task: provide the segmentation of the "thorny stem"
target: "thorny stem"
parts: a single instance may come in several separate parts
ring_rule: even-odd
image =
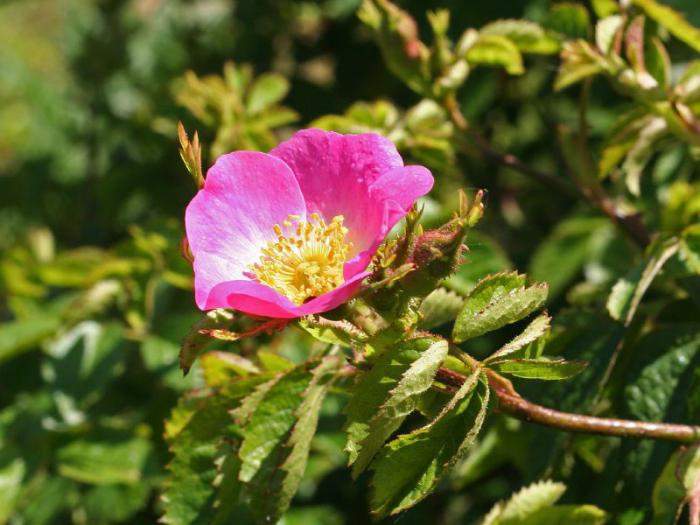
[[[484,136],[471,127],[463,115],[454,96],[445,97],[443,103],[454,125],[460,130],[471,138],[485,159],[493,163],[518,171],[545,186],[551,188],[568,197],[573,198],[583,197],[602,212],[617,226],[640,246],[644,248],[649,244],[650,240],[649,234],[644,226],[638,213],[627,214],[620,211],[615,204],[599,185],[581,185],[575,176],[576,187],[569,185],[562,179],[527,164],[512,154],[504,154],[495,150]]]
[[[565,431],[633,438],[641,438],[663,440],[685,443],[692,443],[700,440],[700,427],[679,424],[659,423],[597,417],[563,412],[545,407],[522,398],[512,387],[509,381],[492,370],[486,370],[491,390],[497,395],[499,411],[521,420]],[[445,368],[439,368],[436,379],[444,384],[459,388],[465,379],[463,375]]]

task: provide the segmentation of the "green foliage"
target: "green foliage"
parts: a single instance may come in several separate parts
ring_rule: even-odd
[[[449,467],[471,446],[483,423],[488,403],[489,390],[485,386],[480,371],[476,370],[469,376],[436,418],[427,425],[407,434],[403,434],[387,444],[372,467],[373,472],[371,504],[373,512],[380,516],[397,513],[415,504],[429,494]]]
[[[356,393],[344,410],[348,418],[346,425],[348,440],[346,447],[355,477],[362,472],[385,441],[400,425],[407,415],[415,410],[418,396],[428,390],[432,384],[437,369],[447,355],[448,346],[446,341],[433,338],[420,338],[405,342],[384,351],[374,364],[372,370],[363,376],[356,386]]]
[[[0,412],[0,523],[36,525],[287,523],[342,525],[403,513],[405,523],[561,524],[698,522],[697,447],[625,438],[574,436],[510,419],[497,399],[512,387],[523,398],[563,412],[681,424],[696,422],[700,411],[700,206],[698,170],[700,139],[700,18],[689,0],[498,2],[475,6],[449,0],[427,14],[419,3],[384,0],[241,2],[35,0],[0,3]],[[286,322],[264,320],[229,311],[197,312],[192,296],[191,254],[183,237],[182,211],[218,155],[236,149],[268,151],[299,127],[384,135],[395,143],[406,164],[425,164],[435,176],[435,187],[373,260],[375,272],[360,295],[335,311]]]

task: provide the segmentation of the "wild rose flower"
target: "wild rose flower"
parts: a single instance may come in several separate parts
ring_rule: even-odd
[[[404,217],[417,198],[429,192],[433,184],[433,176],[423,166],[405,166],[394,145],[378,134],[345,135],[308,128],[299,132],[268,153],[240,151],[221,156],[209,170],[204,185],[187,207],[185,220],[188,243],[194,257],[195,297],[199,309],[230,308],[254,315],[278,318],[292,318],[332,310],[353,296],[369,273],[367,268],[375,252],[393,226]]]

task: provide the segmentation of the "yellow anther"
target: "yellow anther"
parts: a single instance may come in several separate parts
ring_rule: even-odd
[[[352,245],[344,239],[348,231],[343,225],[343,215],[335,216],[328,224],[316,213],[312,213],[309,221],[301,221],[299,216],[291,215],[283,222],[284,231],[280,225],[274,225],[273,230],[279,239],[275,242],[271,241],[261,251],[262,255],[259,262],[251,266],[251,271],[261,283],[268,285],[287,297],[295,304],[302,304],[309,299],[329,292],[343,283],[343,267]]]

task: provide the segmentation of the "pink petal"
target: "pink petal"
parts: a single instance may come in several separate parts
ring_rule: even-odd
[[[187,207],[185,221],[188,242],[194,257],[195,287],[195,298],[198,306],[202,309],[212,308],[208,299],[212,289],[221,283],[244,279],[250,265],[259,260],[261,248],[265,246],[268,240],[275,240],[273,225],[282,223],[291,213],[306,219],[306,209],[304,200],[295,176],[287,165],[276,157],[264,153],[241,151],[221,156],[208,171],[204,188],[200,190]]]
[[[371,185],[370,192],[373,198],[382,201],[393,201],[399,206],[394,208],[388,219],[390,229],[405,216],[417,199],[429,193],[433,186],[434,180],[430,171],[422,166],[407,166],[393,169],[385,173]]]
[[[363,279],[368,276],[370,272],[364,272],[356,275],[337,288],[302,305],[295,305],[285,297],[270,287],[251,280],[237,280],[220,283],[213,288],[208,296],[203,309],[230,308],[253,315],[275,318],[296,318],[301,316],[329,311],[344,303],[355,294]]]
[[[383,206],[377,209],[376,202],[368,199],[370,186],[388,171],[403,166],[403,161],[392,142],[377,134],[344,135],[315,129],[306,129],[298,132],[292,137],[272,150],[270,154],[279,157],[289,165],[297,178],[309,211],[317,211],[327,220],[337,215],[343,215],[349,231],[348,240],[354,244],[353,256],[368,249],[373,245],[383,221]]]

